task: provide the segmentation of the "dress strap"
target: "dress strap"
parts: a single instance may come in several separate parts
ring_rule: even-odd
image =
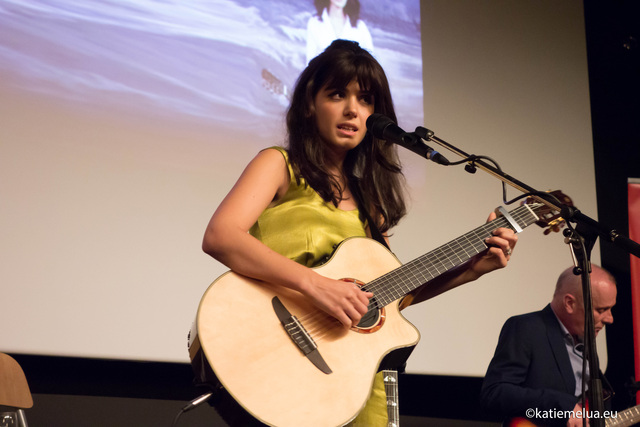
[[[295,179],[294,175],[293,168],[289,160],[288,152],[287,151],[284,147],[278,146],[273,146],[265,149],[274,149],[280,152],[283,156],[287,165],[288,170],[289,172],[290,182],[291,182]]]

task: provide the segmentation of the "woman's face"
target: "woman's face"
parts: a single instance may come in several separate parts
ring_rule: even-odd
[[[374,99],[371,93],[363,91],[357,81],[353,80],[344,88],[333,88],[323,87],[314,98],[314,106],[316,121],[320,136],[329,149],[333,151],[347,151],[357,146],[363,139],[367,131],[366,120],[374,111]]]

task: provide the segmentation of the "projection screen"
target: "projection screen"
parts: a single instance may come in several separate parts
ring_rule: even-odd
[[[0,276],[2,291],[0,350],[5,352],[112,359],[188,362],[186,338],[201,297],[210,283],[227,269],[200,251],[201,238],[210,216],[250,160],[261,148],[284,143],[283,118],[296,77],[306,64],[307,24],[316,12],[312,1],[184,0],[90,0],[2,0],[0,6]],[[583,15],[581,1],[432,0],[362,1],[360,17],[371,33],[373,52],[388,73],[400,126],[409,131],[423,125],[465,152],[493,157],[505,171],[538,190],[562,189],[585,214],[596,217],[596,204]],[[535,226],[523,231],[509,267],[405,311],[406,317],[421,331],[422,339],[409,361],[408,372],[482,376],[490,359],[502,324],[511,315],[540,309],[549,301],[557,276],[572,260],[560,234],[545,235]],[[442,167],[400,148],[411,199],[410,213],[392,233],[391,246],[400,262],[407,262],[482,224],[490,212],[503,203],[500,182],[483,172],[467,173],[462,166]],[[456,154],[439,150],[453,162]],[[508,198],[520,195],[510,188]]]

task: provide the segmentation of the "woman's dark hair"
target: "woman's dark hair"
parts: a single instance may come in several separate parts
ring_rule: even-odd
[[[355,42],[337,39],[322,53],[313,59],[298,78],[286,119],[288,131],[288,147],[289,155],[298,183],[302,177],[326,201],[330,201],[337,206],[341,199],[342,188],[339,182],[328,173],[324,155],[325,145],[319,134],[314,107],[314,100],[319,91],[326,86],[332,88],[346,88],[351,81],[357,81],[361,89],[373,95],[374,111],[397,121],[387,78],[382,68],[372,55]],[[384,232],[396,225],[406,212],[404,181],[395,145],[375,138],[368,131],[361,143],[347,153],[343,171],[352,193],[358,198],[359,207],[365,206],[372,218],[380,218],[379,229]]]
[[[343,10],[345,15],[349,18],[351,26],[355,28],[359,19],[360,11],[360,4],[359,0],[348,0]],[[314,0],[314,4],[316,8],[319,20],[322,20],[322,16],[324,9],[328,9],[330,5],[331,0]]]

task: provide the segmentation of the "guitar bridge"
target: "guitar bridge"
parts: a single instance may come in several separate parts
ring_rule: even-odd
[[[317,349],[317,346],[315,342],[301,324],[297,318],[297,317],[292,315],[285,324],[283,323],[284,328],[294,343],[299,347],[302,352],[306,355]]]
[[[315,342],[298,319],[287,310],[277,296],[272,299],[272,303],[275,313],[282,324],[285,330],[291,339],[305,356],[320,370],[326,374],[332,373],[332,371],[321,356],[318,350]]]

